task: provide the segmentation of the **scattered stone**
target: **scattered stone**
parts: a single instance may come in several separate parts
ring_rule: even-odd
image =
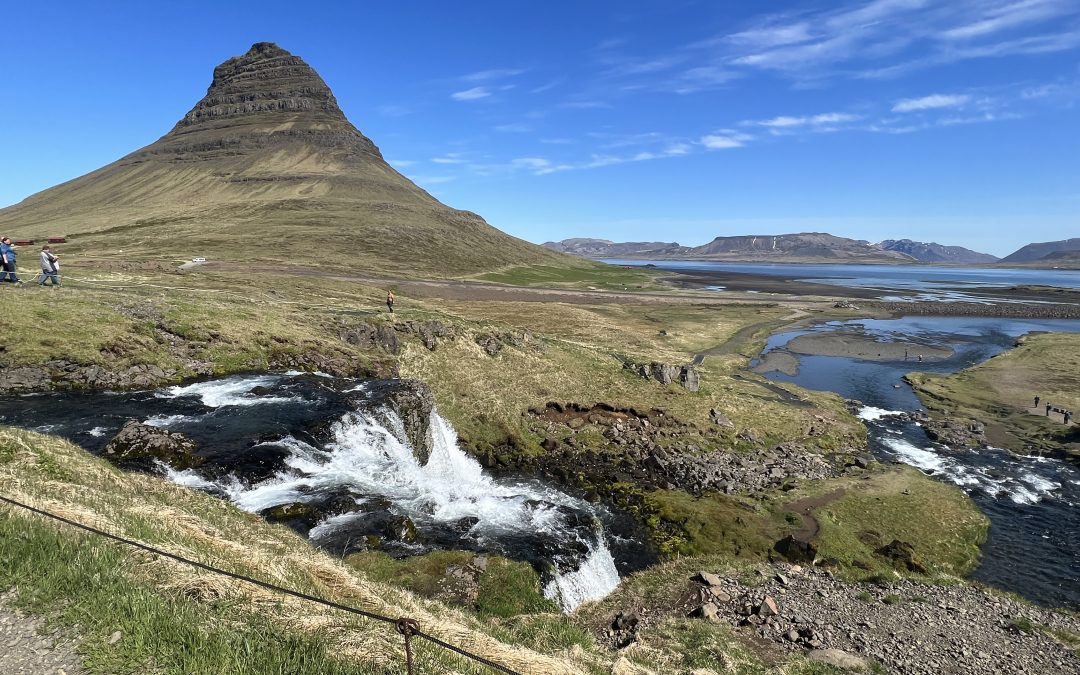
[[[869,669],[869,665],[866,660],[854,654],[838,649],[819,649],[811,651],[807,654],[807,658],[813,661],[826,664],[843,670],[864,671]]]
[[[719,576],[706,571],[698,571],[695,576],[694,579],[706,585],[706,586],[715,587],[721,586],[723,582]]]
[[[122,631],[116,631],[107,639],[107,644],[114,645],[122,639]]]
[[[758,607],[757,605],[755,612],[758,616],[765,617],[771,617],[779,615],[779,609],[775,599],[767,595]]]
[[[719,621],[718,614],[718,606],[711,602],[708,602],[695,609],[691,616],[705,619],[712,622],[716,622]]]

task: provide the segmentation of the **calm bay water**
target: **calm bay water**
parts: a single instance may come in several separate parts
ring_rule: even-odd
[[[651,264],[661,269],[682,272],[724,272],[740,274],[764,275],[851,288],[880,289],[884,299],[958,300],[983,288],[1004,288],[1021,285],[1052,286],[1062,288],[1080,289],[1080,270],[954,267],[922,265],[797,264],[738,263],[678,260],[643,260],[603,259],[608,264],[638,266]]]

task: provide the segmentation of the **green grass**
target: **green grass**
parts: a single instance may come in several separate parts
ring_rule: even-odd
[[[486,569],[478,575],[478,595],[474,605],[467,607],[482,616],[507,618],[523,614],[559,612],[558,605],[542,595],[539,576],[529,564],[488,555]],[[475,553],[464,551],[438,551],[402,559],[395,559],[384,553],[371,551],[348,556],[346,562],[372,579],[396,585],[427,597],[440,597],[449,567],[468,565],[476,557]]]
[[[1020,345],[985,362],[951,375],[915,373],[908,376],[921,400],[930,410],[964,419],[975,418],[986,424],[988,437],[993,444],[1018,451],[1035,450],[1067,451],[1080,458],[1080,427],[1065,428],[1059,414],[1048,420],[1041,410],[1029,413],[1035,395],[1040,395],[1042,403],[1051,402],[1057,407],[1073,410],[1080,409],[1080,336],[1074,333],[1049,333],[1026,336]]]
[[[119,546],[30,519],[15,517],[5,510],[0,512],[0,590],[16,589],[18,607],[35,614],[47,616],[51,624],[69,631],[77,630],[80,639],[78,651],[87,672],[112,674],[153,672],[183,675],[234,673],[287,673],[299,675],[344,675],[400,672],[396,667],[359,666],[333,657],[334,646],[328,639],[286,631],[260,616],[238,613],[237,601],[195,602],[178,593],[164,594],[127,575],[128,561]],[[106,639],[117,630],[123,637],[113,645]]]
[[[622,291],[627,290],[649,290],[666,288],[657,281],[658,272],[636,268],[629,269],[617,266],[583,260],[580,267],[545,265],[532,265],[515,267],[500,271],[477,275],[478,280],[517,286],[543,286]]]
[[[857,562],[869,566],[874,573],[892,573],[892,568],[874,553],[875,549],[896,539],[912,544],[917,556],[930,572],[963,577],[977,565],[980,546],[985,539],[989,521],[962,491],[955,487],[932,480],[911,467],[897,467],[876,475],[869,481],[852,481],[843,497],[817,510],[817,519],[821,527],[818,542],[820,557],[835,559],[845,567]],[[867,539],[867,532],[872,532],[874,537]]]

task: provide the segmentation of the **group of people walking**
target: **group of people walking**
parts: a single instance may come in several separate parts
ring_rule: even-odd
[[[25,283],[18,278],[17,269],[17,254],[16,247],[9,237],[2,237],[0,241],[0,281],[15,284]],[[52,287],[60,285],[59,265],[59,257],[46,245],[41,248],[39,257],[41,269],[41,274],[38,278],[38,285],[44,286],[47,281],[51,282]]]
[[[1045,402],[1045,413],[1046,417],[1050,417],[1052,412],[1060,413],[1062,415],[1063,423],[1067,426],[1071,424],[1073,413],[1071,410],[1064,409],[1056,406],[1050,402]],[[1041,398],[1038,394],[1034,398],[1035,408],[1038,409],[1040,404]]]

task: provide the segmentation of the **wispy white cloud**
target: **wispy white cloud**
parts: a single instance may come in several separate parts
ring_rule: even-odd
[[[940,35],[943,39],[956,40],[968,40],[981,37],[1033,23],[1041,22],[1068,12],[1070,3],[1060,0],[1020,0],[995,7],[993,2],[985,3],[989,6],[983,18],[943,31]]]
[[[492,93],[488,87],[479,86],[465,90],[452,93],[451,98],[456,101],[460,101],[465,102],[470,101],[474,101],[489,97]]]
[[[533,127],[528,124],[517,122],[519,123],[511,123],[494,126],[495,131],[502,133],[527,133],[532,131]]]
[[[418,164],[415,160],[408,160],[388,159],[387,162],[391,165],[397,168],[402,169]]]
[[[610,102],[597,100],[583,100],[581,101],[571,101],[560,104],[560,107],[570,109],[582,109],[580,110],[611,108],[612,106]]]
[[[699,141],[702,146],[709,150],[729,149],[741,147],[747,142],[752,140],[752,136],[729,131],[724,132],[709,134],[702,136]]]
[[[516,76],[526,72],[521,69],[512,69],[500,68],[498,69],[491,69],[474,72],[460,77],[460,80],[466,82],[482,82]]]
[[[903,113],[946,108],[955,108],[962,107],[970,102],[972,97],[966,94],[954,95],[935,94],[917,98],[902,99],[896,102],[892,108],[893,112]]]
[[[764,120],[747,120],[739,123],[744,126],[758,126],[777,129],[812,126],[831,125],[850,123],[860,120],[862,116],[848,113],[833,112],[807,116],[780,116]]]
[[[433,158],[430,160],[432,163],[444,165],[453,165],[464,164],[468,161],[459,153],[448,153],[442,156]]]

